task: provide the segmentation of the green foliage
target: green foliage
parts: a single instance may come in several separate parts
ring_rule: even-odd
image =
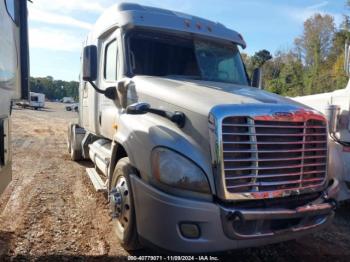
[[[30,90],[33,92],[44,93],[48,99],[52,100],[61,99],[64,97],[72,97],[76,100],[78,100],[79,96],[79,90],[78,92],[79,83],[75,81],[70,81],[70,82],[59,80],[55,80],[50,76],[46,76],[48,77],[40,78],[35,78],[31,77],[30,80]]]
[[[316,14],[305,21],[304,26],[304,30],[301,36],[295,39],[294,46],[290,51],[278,52],[274,55],[273,59],[269,60],[269,52],[265,50],[261,50],[251,57],[245,54],[242,55],[248,71],[251,75],[253,68],[263,64],[263,84],[266,90],[285,96],[299,96],[332,91],[338,89],[345,88],[348,78],[345,74],[343,66],[344,64],[344,48],[346,40],[350,41],[350,21],[349,16],[344,15],[343,21],[337,30],[334,24],[334,19],[329,15]],[[350,0],[348,2],[350,9]]]
[[[256,52],[252,58],[251,57],[253,66],[258,68],[264,65],[268,60],[272,59],[272,56],[269,51],[268,51],[264,49],[258,52]]]
[[[300,58],[302,59],[306,66],[311,67],[316,71],[318,70],[320,65],[327,57],[332,47],[332,41],[335,30],[334,18],[332,16],[328,15],[315,14],[315,15],[308,19],[304,23],[304,27],[303,34],[299,37],[295,39],[296,50],[297,50]]]

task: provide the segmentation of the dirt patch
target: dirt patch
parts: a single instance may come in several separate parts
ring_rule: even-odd
[[[85,168],[89,163],[77,163],[70,161],[66,147],[66,130],[69,122],[76,120],[77,114],[73,112],[65,112],[63,104],[48,103],[49,110],[42,111],[20,110],[15,110],[13,120],[14,170],[12,182],[0,199],[0,260],[75,261],[105,261],[126,260],[128,253],[121,247],[112,230],[112,224],[109,214],[107,202],[104,196],[95,192],[85,174]],[[219,255],[222,260],[233,261],[346,261],[350,259],[350,204],[345,204],[338,210],[334,224],[324,231],[302,239],[265,247],[245,249]],[[145,250],[136,254],[153,255],[153,251]]]
[[[120,245],[111,231],[111,223],[106,200],[102,195],[95,193],[85,174],[85,166],[74,162],[70,161],[67,152],[65,138],[68,123],[78,117],[76,113],[65,112],[60,104],[50,104],[51,110],[47,111],[15,110],[13,121],[13,143],[14,147],[13,170],[13,181],[2,197],[0,208],[0,230],[7,233],[0,234],[0,254],[4,256],[22,258],[56,258],[83,257],[88,258],[112,256],[124,256],[128,254]],[[61,115],[56,112],[61,111]]]

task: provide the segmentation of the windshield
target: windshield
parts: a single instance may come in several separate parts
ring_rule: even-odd
[[[192,38],[184,36],[179,37],[178,35],[174,36],[163,33],[139,32],[135,32],[129,38],[129,51],[131,68],[134,75],[167,76],[177,76],[207,81],[212,81],[248,85],[248,81],[240,54],[236,45],[229,42],[218,42],[201,39],[196,37]]]

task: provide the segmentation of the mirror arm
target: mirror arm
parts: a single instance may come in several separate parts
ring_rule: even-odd
[[[147,111],[147,112],[156,114],[168,119],[174,123],[175,123],[179,126],[177,127],[183,128],[185,125],[185,120],[186,118],[184,113],[182,112],[177,111],[173,113],[171,112],[166,111],[157,109],[149,108]]]
[[[92,81],[88,81],[96,91],[97,92],[101,94],[105,94],[105,91],[98,88],[96,84],[95,86],[95,83]]]
[[[151,108],[149,104],[147,103],[134,103],[136,104],[129,105],[126,109],[126,113],[129,114],[134,115],[138,115],[148,113],[152,113],[158,115],[167,119],[178,125],[179,128],[183,128],[185,125],[186,117],[184,113],[179,111],[171,112],[166,111],[164,110]]]

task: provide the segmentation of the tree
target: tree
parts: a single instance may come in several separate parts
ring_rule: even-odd
[[[350,31],[350,17],[347,15],[343,15],[343,20],[340,26],[340,29],[346,31]]]
[[[79,83],[74,81],[66,82],[67,81],[58,80],[54,80],[54,78],[50,76],[49,76],[42,78],[43,77],[35,78],[31,77],[30,80],[30,90],[34,92],[43,93],[45,94],[47,98],[52,100],[61,99],[64,97],[72,97],[76,99],[77,100],[79,96],[79,90],[78,92]]]
[[[253,66],[255,67],[259,67],[259,68],[263,66],[268,60],[272,59],[272,56],[269,51],[268,51],[264,49],[255,53],[251,60]]]
[[[303,65],[297,55],[291,51],[285,52],[276,52],[275,58],[264,65],[264,86],[266,86],[269,91],[283,95],[291,96],[304,95],[305,93],[303,79]]]
[[[335,31],[335,26],[333,16],[327,15],[316,14],[304,22],[304,27],[303,34],[299,38],[295,39],[295,43],[297,52],[300,58],[302,58],[306,66],[314,68],[317,72],[319,66],[327,57],[332,47],[332,43],[333,35]]]
[[[346,87],[348,79],[344,71],[344,50],[345,42],[350,40],[350,16],[345,14],[343,20],[338,29],[335,27],[333,17],[329,15],[316,14],[305,21],[302,35],[295,39],[293,48],[282,52],[280,51],[275,54],[273,59],[266,62],[264,66],[263,82],[266,89],[277,94],[288,96],[308,95],[310,94],[327,92]],[[259,51],[252,57],[246,56],[244,60],[249,62],[250,66],[259,66]],[[346,0],[346,7],[350,10],[350,0]]]

